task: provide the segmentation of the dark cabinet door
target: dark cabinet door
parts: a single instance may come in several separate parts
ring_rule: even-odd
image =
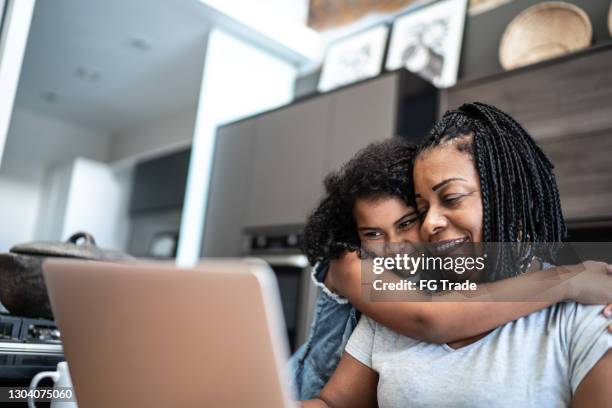
[[[242,255],[242,240],[246,209],[246,204],[249,200],[248,193],[249,188],[248,184],[252,163],[252,151],[254,144],[255,124],[256,118],[221,127],[217,134],[207,209],[202,247],[202,256],[230,257]]]
[[[135,168],[130,206],[130,213],[175,209],[181,209],[183,205],[191,150],[187,149],[140,163]]]
[[[336,169],[348,160],[358,151],[372,142],[382,140],[394,136],[397,94],[398,90],[398,75],[389,75],[339,91],[333,94],[332,99],[333,104],[329,138],[329,157],[325,170],[330,171]]]
[[[257,142],[253,150],[253,166],[249,176],[249,194],[247,202],[247,212],[246,225],[250,227],[304,223],[308,214],[321,196],[328,137],[328,129],[330,110],[330,96],[322,96],[286,107],[259,117],[256,126]]]

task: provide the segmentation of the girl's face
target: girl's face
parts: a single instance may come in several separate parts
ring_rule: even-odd
[[[421,241],[439,244],[450,248],[455,244],[467,242],[482,242],[483,236],[483,210],[479,176],[470,154],[457,150],[457,142],[466,142],[464,138],[449,141],[422,153],[416,159],[413,173],[417,210],[421,221],[420,230]]]
[[[396,197],[384,197],[373,199],[357,199],[354,206],[353,212],[357,226],[358,234],[363,246],[377,247],[379,243],[385,245],[392,243],[414,243],[419,241],[419,228],[418,215],[414,207],[406,205],[404,201]]]

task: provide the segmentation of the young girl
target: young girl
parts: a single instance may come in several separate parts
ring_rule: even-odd
[[[582,279],[579,290],[570,286],[570,280],[559,285],[559,278],[567,278],[560,269],[547,270],[503,281],[479,286],[482,293],[488,293],[487,287],[516,285],[516,291],[553,289],[553,295],[550,302],[370,302],[361,297],[360,260],[355,253],[361,244],[376,243],[419,242],[419,217],[415,208],[411,175],[413,159],[416,153],[414,146],[401,139],[395,138],[371,145],[361,151],[338,171],[330,174],[325,180],[326,195],[309,219],[304,232],[304,251],[314,266],[313,278],[322,287],[309,339],[290,359],[290,369],[301,401],[317,396],[336,368],[345,346],[359,319],[360,311],[380,323],[406,336],[432,343],[446,343],[474,336],[502,325],[559,301],[570,299],[570,293],[580,293],[581,297],[572,299],[583,303],[596,302],[604,303],[610,296],[610,285],[607,293],[602,293],[600,278],[595,284]],[[588,264],[592,275],[605,278],[605,264]],[[442,300],[462,298],[456,293],[449,293],[438,298]]]

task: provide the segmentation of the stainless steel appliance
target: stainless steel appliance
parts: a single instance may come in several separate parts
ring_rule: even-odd
[[[318,289],[311,279],[311,268],[306,258],[300,251],[300,245],[301,235],[298,227],[294,226],[286,227],[270,227],[245,229],[245,255],[262,259],[270,265],[277,278],[291,351],[294,351],[306,341],[313,318]]]
[[[59,331],[54,322],[48,320],[25,318],[1,314],[0,319],[0,384],[5,385],[10,384],[15,385],[22,381],[28,382],[35,373],[42,371],[55,370],[58,362],[65,360]]]

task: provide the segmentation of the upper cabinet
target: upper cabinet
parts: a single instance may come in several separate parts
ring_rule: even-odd
[[[202,256],[225,256],[229,257],[239,255],[242,247],[242,231],[245,221],[245,207],[249,199],[249,175],[251,171],[256,119],[251,119],[224,126],[218,130],[215,146],[214,156],[204,232],[202,251]]]
[[[258,117],[256,128],[257,139],[253,151],[253,162],[252,171],[247,175],[249,182],[249,195],[246,205],[246,227],[303,223],[307,214],[315,204],[322,191],[321,179],[324,173],[331,105],[329,96],[324,96],[291,105]]]
[[[249,178],[249,197],[247,203],[246,227],[295,224],[302,225],[323,194],[323,179],[326,174],[337,168],[369,143],[397,135],[422,137],[435,120],[437,105],[437,91],[425,81],[407,72],[399,71],[371,80],[343,88],[328,94],[318,95],[257,117],[255,146],[253,150],[253,166]],[[413,116],[398,118],[398,113],[406,113],[405,105],[422,108]]]
[[[284,107],[220,127],[218,131],[204,236],[203,254],[207,256],[236,256],[241,254],[243,229],[276,226],[290,227],[303,225],[324,192],[323,179],[326,174],[348,160],[359,150],[372,142],[399,135],[417,140],[430,128],[437,115],[437,90],[425,81],[405,71],[398,71],[327,93],[311,96]]]
[[[494,105],[507,112],[523,125],[538,142],[554,163],[564,214],[568,221],[608,218],[612,217],[612,168],[608,153],[612,146],[612,49],[610,45],[595,48],[552,61],[486,78],[464,83],[443,92],[441,111],[458,106],[465,102],[480,101]]]
[[[325,169],[328,172],[337,168],[348,160],[360,149],[372,142],[384,139],[395,135],[395,122],[398,87],[398,75],[388,75],[369,82],[338,91],[332,95],[333,113],[330,124],[328,159]]]
[[[135,168],[130,205],[130,212],[135,213],[164,210],[181,209],[183,204],[185,192],[191,149],[186,149],[171,154],[139,163]]]

